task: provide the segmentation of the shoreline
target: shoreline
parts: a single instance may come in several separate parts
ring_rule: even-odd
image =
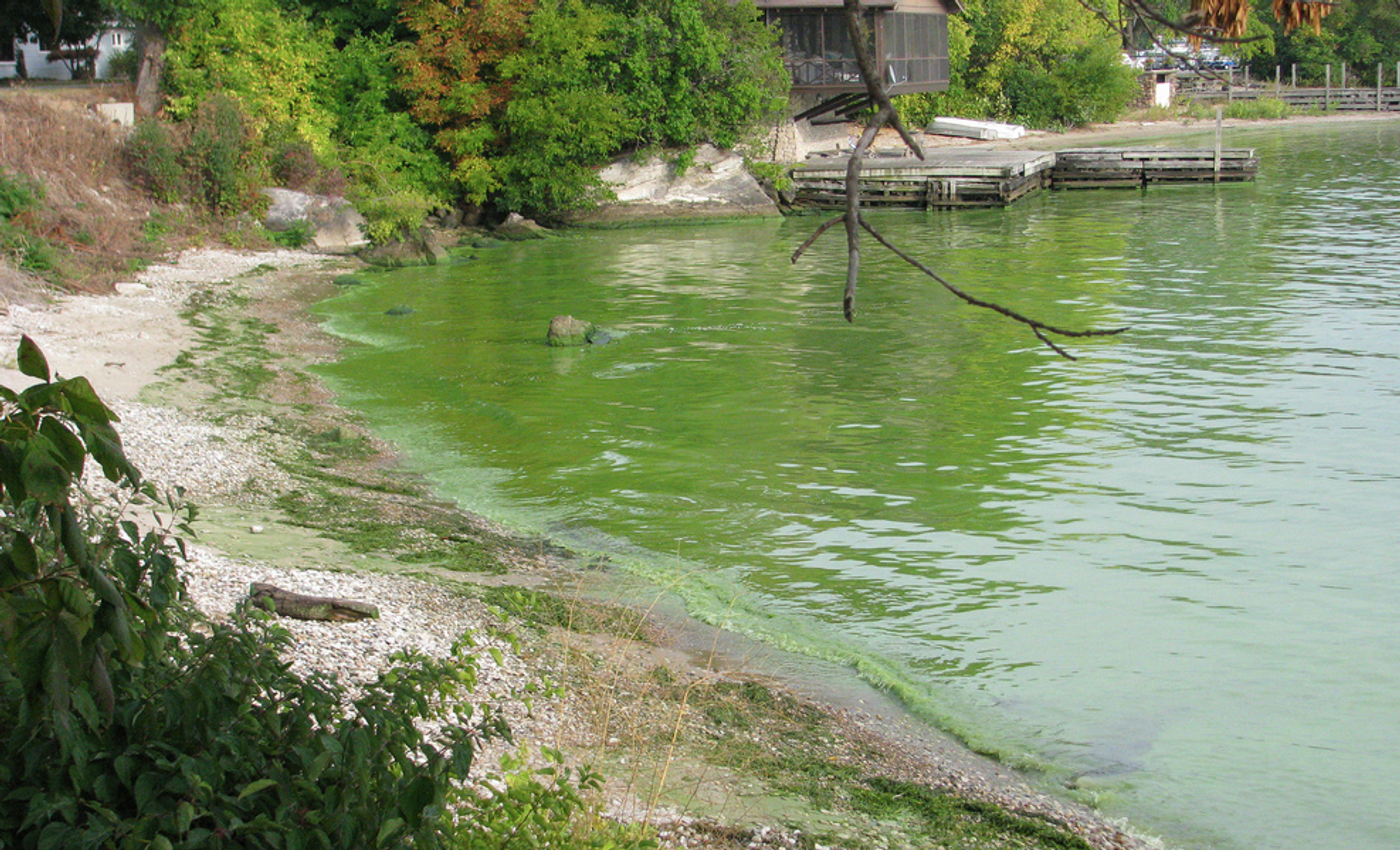
[[[172,366],[200,348],[199,332],[185,313],[192,300],[245,299],[247,313],[265,322],[278,316],[279,332],[265,337],[277,371],[295,386],[295,402],[310,406],[314,424],[354,421],[303,368],[333,357],[344,343],[322,332],[306,309],[332,291],[328,281],[346,260],[285,251],[259,253],[203,250],[183,253],[176,265],[151,267],[137,285],[122,285],[118,295],[68,297],[52,308],[13,306],[0,334],[11,350],[20,332],[33,336],[59,374],[88,376],[104,401],[118,410],[127,451],[151,481],[186,487],[204,511],[187,573],[193,598],[209,616],[226,617],[251,581],[266,581],[304,593],[366,599],[380,605],[382,619],[335,625],[284,621],[296,638],[296,669],[330,669],[349,682],[369,679],[388,663],[388,655],[411,641],[432,654],[444,654],[461,631],[482,634],[520,624],[502,620],[477,592],[461,593],[474,575],[427,582],[398,566],[320,538],[315,530],[297,527],[273,503],[301,485],[282,470],[274,454],[301,451],[301,446],[268,447],[268,434],[286,440],[270,412],[235,410],[215,424],[204,401],[217,390],[203,380],[171,381]],[[753,681],[819,715],[835,746],[829,759],[848,758],[866,774],[888,776],[1059,824],[1097,849],[1157,847],[1088,807],[1043,792],[1011,768],[975,753],[909,714],[891,698],[868,686],[825,686],[784,673],[779,653],[673,612],[608,636],[551,629],[548,648],[513,653],[505,642],[491,643],[504,659],[482,661],[484,686],[504,694],[527,690],[547,679],[569,682],[570,697],[558,701],[499,698],[519,739],[566,750],[577,763],[600,759],[606,777],[645,757],[659,760],[650,779],[633,775],[608,787],[604,810],[623,821],[650,820],[676,844],[738,826],[746,837],[742,846],[797,846],[802,830],[778,824],[806,823],[855,836],[863,829],[770,792],[748,793],[737,807],[727,778],[707,778],[697,756],[652,745],[627,752],[627,739],[655,739],[656,731],[598,736],[596,710],[589,704],[617,696],[604,690],[643,692],[659,668],[688,685],[678,707],[661,699],[628,707],[654,716],[628,719],[641,729],[678,723],[691,688]],[[534,588],[572,583],[579,573],[566,554],[493,528],[510,549],[506,576],[482,576],[480,586]],[[684,806],[655,788],[677,764],[687,768],[678,783],[695,806]],[[582,680],[572,667],[585,655],[618,667]],[[373,465],[382,470],[399,464],[393,447],[377,443]],[[10,387],[25,385],[16,372],[5,369],[0,378]],[[755,672],[757,654],[778,660]],[[410,498],[434,501],[426,491]]]
[[[348,636],[349,627],[286,623],[298,639],[298,669],[327,669],[350,679],[373,675],[405,640],[416,639],[431,653],[445,652],[458,631],[520,630],[518,617],[503,619],[478,591],[483,587],[537,588],[574,582],[579,567],[548,541],[523,540],[470,514],[464,520],[501,540],[507,575],[449,575],[410,570],[339,544],[290,520],[274,503],[299,485],[283,471],[276,454],[295,454],[317,426],[360,428],[305,367],[334,358],[347,343],[322,332],[308,308],[334,291],[329,280],[338,271],[360,267],[357,261],[293,251],[248,252],[201,249],[182,253],[176,264],[153,266],[115,295],[63,298],[55,308],[12,303],[8,321],[0,320],[0,337],[11,351],[20,331],[33,335],[58,373],[85,376],[123,418],[121,429],[139,467],[158,482],[189,486],[197,501],[211,505],[215,522],[192,556],[192,591],[211,616],[224,616],[250,581],[299,582],[299,592],[375,599],[385,615]],[[1092,809],[1040,790],[1016,771],[962,747],[872,688],[815,687],[774,670],[752,670],[755,652],[780,654],[684,617],[629,626],[614,635],[548,629],[548,648],[517,652],[501,642],[502,664],[483,663],[485,687],[517,692],[547,679],[566,682],[574,693],[557,703],[539,698],[527,709],[521,697],[501,697],[518,735],[536,745],[561,746],[577,764],[597,755],[609,777],[639,755],[622,733],[598,742],[594,701],[647,694],[648,676],[665,667],[690,689],[753,680],[818,712],[860,768],[1061,824],[1097,848],[1161,847]],[[714,837],[738,825],[746,832],[732,846],[799,846],[803,830],[776,825],[832,820],[773,804],[771,793],[711,798],[713,778],[685,775],[691,807],[675,804],[636,774],[607,787],[603,810],[620,819],[658,822],[667,846]],[[201,345],[191,303],[243,299],[237,311],[280,329],[259,339],[270,350],[275,389],[260,403],[300,407],[311,428],[291,435],[266,408],[212,420],[210,399],[225,391],[201,376],[172,381],[172,367]],[[1215,122],[1115,126],[983,145],[1068,145],[1211,131]],[[419,488],[405,497],[432,512],[454,514],[399,465],[396,449],[363,432],[374,453],[362,469]],[[685,698],[676,702],[629,706],[641,727],[680,728]],[[1388,115],[1302,117],[1277,121],[1226,122],[1227,128],[1269,129],[1334,122],[1400,120]],[[691,765],[695,758],[651,743],[647,748],[660,764],[661,783],[674,765]],[[619,667],[581,680],[570,665],[587,666],[600,658]],[[6,386],[17,386],[17,373],[5,368],[0,374]]]

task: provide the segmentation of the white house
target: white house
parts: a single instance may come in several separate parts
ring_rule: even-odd
[[[0,79],[17,77],[21,56],[28,76],[33,79],[68,80],[73,76],[70,67],[65,61],[49,61],[50,48],[43,45],[37,36],[30,35],[27,40],[16,39],[11,43],[0,42]],[[113,56],[131,48],[134,40],[134,28],[113,24],[85,45],[96,49],[95,79],[105,79],[110,77],[110,64]]]

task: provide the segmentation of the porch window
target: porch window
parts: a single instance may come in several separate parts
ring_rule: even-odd
[[[850,35],[846,28],[844,12],[770,12],[768,21],[777,23],[781,28],[784,57],[795,87],[819,87],[860,85],[861,79]],[[873,32],[872,18],[867,14],[867,30]]]
[[[927,90],[928,84],[947,82],[950,74],[946,15],[891,13],[884,16],[884,41],[886,65],[886,82],[892,87],[916,87],[920,90]]]

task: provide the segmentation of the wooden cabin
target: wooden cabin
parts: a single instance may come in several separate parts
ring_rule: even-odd
[[[842,0],[754,0],[769,22],[781,28],[785,61],[792,78],[794,94],[814,94],[823,100],[865,92],[846,23]],[[891,95],[945,90],[949,84],[948,14],[961,11],[960,0],[865,0],[866,20],[874,41],[875,53]]]

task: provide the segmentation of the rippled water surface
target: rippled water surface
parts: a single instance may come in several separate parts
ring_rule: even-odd
[[[1396,846],[1395,790],[1400,788],[1400,242],[1400,122],[1237,133],[1228,143],[1258,148],[1262,174],[1255,185],[1041,194],[1006,210],[881,214],[879,225],[963,287],[1057,324],[1132,327],[1120,338],[1069,343],[1079,362],[1060,359],[1020,328],[955,300],[871,246],[855,326],[840,320],[843,239],[834,231],[797,267],[786,258],[817,221],[605,231],[479,251],[446,267],[380,275],[323,306],[333,330],[363,343],[327,371],[335,387],[464,506],[560,538],[676,588],[696,614],[787,647],[846,663],[977,745],[1029,763],[1177,847],[1377,850]],[[541,345],[551,315],[580,315],[614,332],[613,343],[577,351]],[[415,308],[409,317],[383,315],[399,303]]]

